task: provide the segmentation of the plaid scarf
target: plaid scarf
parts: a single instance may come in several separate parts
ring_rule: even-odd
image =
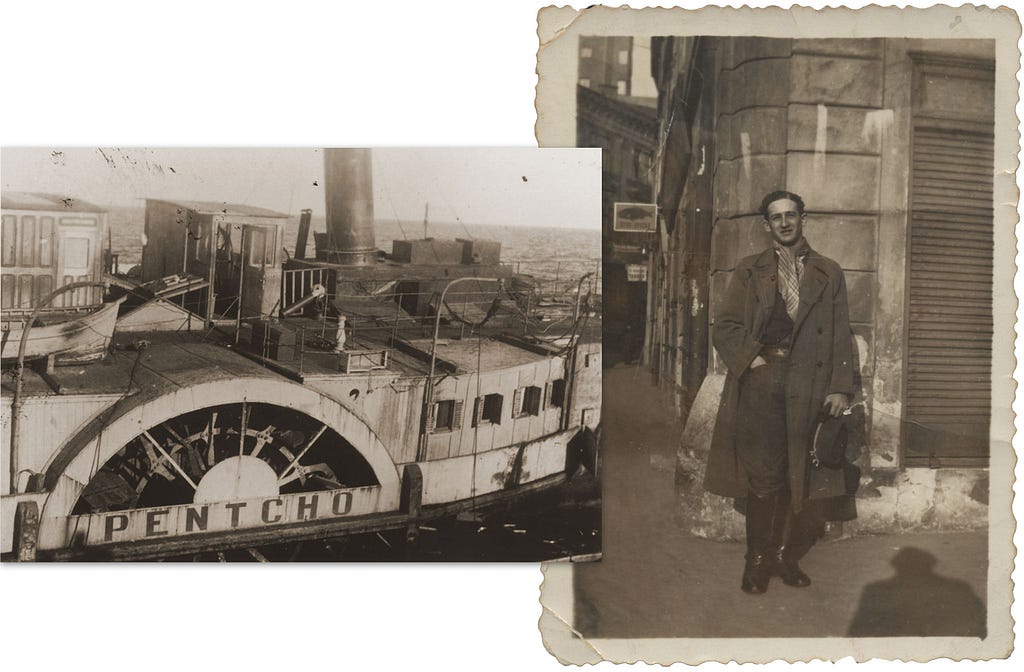
[[[791,319],[795,320],[799,305],[799,291],[804,269],[804,260],[810,249],[805,239],[801,238],[797,243],[790,247],[783,246],[776,243],[775,248],[778,265],[779,288],[782,296],[785,301],[787,313]]]

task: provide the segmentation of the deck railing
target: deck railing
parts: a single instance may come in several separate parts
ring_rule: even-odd
[[[323,285],[328,292],[327,299],[332,298],[335,284],[334,279],[335,270],[328,268],[310,268],[308,269],[292,269],[284,270],[281,286],[281,306],[290,306],[308,294],[314,285],[319,284]]]

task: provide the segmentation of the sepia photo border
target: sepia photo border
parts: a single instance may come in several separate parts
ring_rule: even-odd
[[[542,8],[538,16],[538,71],[536,135],[540,146],[572,146],[576,144],[576,73],[579,36],[625,35],[644,37],[667,35],[705,35],[836,38],[898,37],[917,38],[994,39],[996,44],[995,169],[994,193],[995,213],[994,278],[1015,278],[1015,263],[1018,190],[1015,178],[1018,166],[1019,136],[1017,115],[1020,24],[1012,9],[964,6],[960,7],[902,8],[874,6],[856,10],[844,8],[742,9],[711,7],[696,10],[593,7],[585,10],[557,7]],[[926,661],[941,658],[977,660],[1006,657],[1012,648],[1013,624],[1011,613],[1015,523],[1011,507],[1016,459],[1010,443],[1014,433],[1014,318],[1018,305],[1011,281],[994,285],[994,316],[989,520],[988,525],[988,636],[984,639],[943,637],[739,639],[586,639],[573,629],[573,567],[569,564],[545,564],[543,570],[541,631],[548,650],[562,662],[580,664],[603,661],[661,663],[801,661],[852,657],[860,662],[874,658]]]

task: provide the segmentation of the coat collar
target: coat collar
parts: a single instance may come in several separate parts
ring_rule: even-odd
[[[804,260],[804,273],[800,287],[800,303],[794,323],[794,334],[796,333],[828,283],[829,277],[825,258],[809,247]],[[754,262],[755,272],[759,280],[756,284],[756,291],[762,310],[770,311],[773,307],[777,293],[777,261],[774,247],[770,247],[757,256]]]

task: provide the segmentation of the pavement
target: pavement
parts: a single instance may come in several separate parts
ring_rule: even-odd
[[[574,626],[584,637],[617,638],[706,637],[984,636],[988,539],[984,531],[935,532],[862,536],[819,541],[800,562],[812,579],[812,586],[794,589],[774,578],[766,595],[748,596],[739,590],[745,548],[741,543],[714,541],[693,536],[678,513],[678,499],[674,479],[675,455],[682,426],[642,368],[623,366],[605,370],[603,418],[603,560],[574,566]]]

